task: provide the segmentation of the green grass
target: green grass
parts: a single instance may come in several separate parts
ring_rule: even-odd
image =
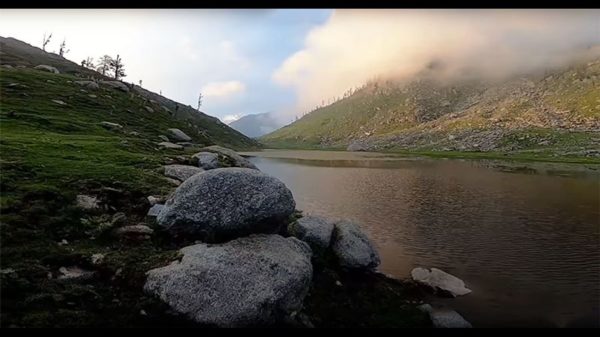
[[[126,224],[133,225],[145,222],[145,215],[149,207],[145,196],[167,194],[173,188],[158,171],[167,159],[195,152],[200,146],[215,144],[241,149],[252,149],[256,144],[209,120],[197,125],[203,133],[188,124],[193,121],[175,120],[159,106],[144,101],[141,96],[103,87],[85,92],[73,82],[80,79],[67,73],[57,75],[29,69],[1,70],[0,76],[0,195],[1,259],[3,270],[14,270],[2,274],[1,326],[41,327],[56,326],[131,326],[186,325],[190,322],[166,315],[164,306],[141,292],[145,271],[155,266],[163,265],[174,258],[177,249],[158,235],[148,242],[137,243],[115,240],[102,222],[118,211],[126,214]],[[156,144],[169,128],[179,128],[188,134],[198,146],[181,150],[160,150]],[[85,284],[67,284],[56,279],[58,267],[77,265],[97,271],[97,278]],[[78,194],[89,194],[99,197],[106,209],[89,213],[75,206],[75,199]],[[106,253],[105,262],[99,266],[91,266],[89,257],[96,253]],[[99,126],[102,120],[120,124],[124,129],[112,131]],[[150,105],[155,112],[150,114],[143,108]],[[51,100],[62,100],[68,105],[59,105]],[[63,239],[70,243],[64,246],[57,245]],[[140,315],[140,310],[146,310],[147,316]],[[48,273],[55,275],[48,280]]]

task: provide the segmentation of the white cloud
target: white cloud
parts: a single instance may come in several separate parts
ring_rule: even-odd
[[[226,97],[238,93],[245,91],[245,84],[239,81],[227,81],[225,82],[212,82],[205,85],[201,88],[201,92],[204,97]]]
[[[362,85],[375,77],[405,79],[416,74],[433,61],[442,61],[445,67],[442,75],[448,78],[471,71],[480,76],[497,78],[525,71],[538,70],[562,65],[582,55],[582,50],[600,44],[599,25],[600,11],[595,10],[404,10],[336,10],[324,24],[312,30],[306,38],[304,48],[287,58],[273,74],[272,79],[278,84],[294,88],[298,97],[298,103],[293,112],[305,112],[324,100],[340,96],[348,89]]]
[[[231,115],[227,115],[225,116],[221,119],[223,123],[228,124],[229,124],[241,118],[242,117],[241,114],[235,114]]]

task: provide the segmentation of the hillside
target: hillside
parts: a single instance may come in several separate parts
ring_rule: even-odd
[[[230,123],[229,126],[247,136],[252,138],[259,137],[280,128],[283,124],[273,117],[271,113],[262,113],[260,114],[256,114],[246,115],[235,121]]]
[[[407,83],[389,81],[370,83],[347,97],[332,104],[315,110],[295,122],[261,138],[260,141],[271,147],[344,148],[351,144],[354,149],[386,151],[462,151],[490,153],[524,153],[534,155],[589,157],[599,157],[600,137],[600,60],[549,73],[515,78],[499,83],[494,83],[471,79],[446,83],[436,81],[433,73],[423,72],[417,79]]]

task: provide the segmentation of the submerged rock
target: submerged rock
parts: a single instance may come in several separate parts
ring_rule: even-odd
[[[215,169],[221,167],[219,163],[218,156],[216,153],[208,152],[201,152],[194,154],[192,157],[193,160],[197,160],[198,164],[198,166],[206,170]]]
[[[334,225],[326,219],[318,216],[305,216],[288,225],[288,234],[289,234],[309,244],[313,251],[313,252],[322,251],[328,248],[331,240]]]
[[[201,168],[193,166],[173,164],[173,165],[164,166],[165,172],[164,171],[165,176],[179,180],[184,181],[195,174],[205,171]]]
[[[212,145],[214,146],[209,146],[201,149],[204,152],[209,152],[216,153],[224,157],[224,158],[228,167],[229,166],[247,168],[258,170],[258,168],[248,160],[238,154],[233,150],[216,145]],[[223,167],[224,165],[220,165]]]
[[[189,178],[178,187],[157,218],[158,224],[174,235],[193,236],[198,237],[208,242],[216,242],[247,235],[254,233],[275,233],[279,230],[283,222],[291,215],[295,208],[295,202],[291,192],[282,182],[275,178],[256,170],[240,168],[222,168],[207,171],[201,174],[197,174]]]
[[[55,74],[59,74],[60,72],[58,69],[52,66],[46,65],[39,65],[33,68],[39,70],[40,70],[53,73]]]
[[[379,265],[380,261],[379,254],[370,240],[361,230],[359,225],[355,223],[347,221],[341,221],[335,224],[332,239],[332,249],[338,259],[338,263],[343,267],[353,269],[374,269]]]
[[[301,309],[302,303],[309,289],[312,275],[311,252],[307,244],[293,238],[284,238],[278,235],[253,235],[220,244],[200,244],[186,247],[181,250],[184,258],[165,267],[150,270],[144,287],[145,291],[158,297],[169,305],[175,311],[185,315],[199,323],[224,327],[239,327],[272,324]]]
[[[171,138],[176,141],[188,142],[192,140],[193,139],[179,129],[175,128],[172,128],[167,130],[169,138]]]
[[[416,267],[411,272],[411,276],[414,281],[426,285],[435,289],[439,289],[448,293],[455,297],[468,294],[472,291],[465,287],[464,282],[460,279],[439,269],[435,268],[428,269],[420,267]]]

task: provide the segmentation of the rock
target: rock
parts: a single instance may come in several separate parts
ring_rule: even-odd
[[[169,142],[160,142],[162,143],[158,143],[159,147],[170,149],[183,149],[183,146]]]
[[[201,149],[204,152],[209,152],[216,153],[226,158],[228,166],[247,168],[258,170],[258,168],[253,164],[245,158],[241,156],[234,151],[233,150],[216,145],[212,145],[214,146],[209,146]]]
[[[83,209],[88,210],[93,210],[98,209],[100,208],[98,199],[92,196],[84,195],[78,195],[77,194],[76,199],[77,206]]]
[[[100,125],[107,129],[112,130],[122,129],[123,127],[122,125],[115,123],[104,121],[100,123]]]
[[[435,328],[472,328],[472,325],[467,321],[459,314],[455,311],[450,309],[433,309],[429,314],[431,320]]]
[[[154,204],[149,210],[147,214],[147,216],[152,217],[157,217],[161,210],[163,209],[164,205],[160,204]]]
[[[88,97],[93,98],[97,98],[97,96],[93,94],[89,94]]]
[[[70,267],[62,267],[58,269],[60,274],[58,277],[59,280],[72,281],[76,282],[79,281],[85,281],[90,279],[94,276],[95,272],[86,270],[76,266],[72,266]]]
[[[193,139],[179,129],[173,128],[169,129],[166,131],[169,133],[169,137],[176,141],[179,141],[188,142],[192,140]]]
[[[284,238],[278,235],[254,235],[219,244],[198,244],[180,249],[183,256],[181,261],[175,261],[168,266],[147,271],[147,280],[144,286],[145,291],[156,296],[166,303],[175,311],[185,315],[198,323],[221,327],[237,327],[267,325],[275,323],[301,308],[304,299],[309,289],[312,276],[311,253],[308,245],[294,238]]]
[[[155,112],[154,111],[151,107],[147,106],[144,106],[145,110],[151,113]]]
[[[118,228],[115,230],[115,234],[119,236],[130,236],[149,235],[153,234],[154,231],[152,229],[145,225],[134,225],[130,226],[127,226]]]
[[[68,241],[66,239],[62,239],[58,244],[60,246],[68,245]]]
[[[165,176],[179,180],[183,182],[184,181],[195,174],[202,172],[204,172],[204,169],[198,167],[186,165],[179,165],[176,164],[164,166],[165,172],[164,171]]]
[[[207,242],[215,242],[256,233],[273,233],[279,231],[282,223],[291,215],[295,208],[295,202],[291,192],[280,180],[256,170],[241,168],[221,168],[194,175],[182,183],[167,202],[157,218],[158,223],[173,235],[196,236]]]
[[[181,181],[174,179],[166,177],[165,176],[165,180],[166,180],[175,186],[179,186],[181,185]]]
[[[184,147],[190,147],[194,145],[193,143],[189,142],[179,142],[176,144],[178,144]]]
[[[60,73],[58,69],[54,67],[47,65],[39,65],[33,68],[39,70],[40,70],[53,73],[55,74],[59,74]]]
[[[98,265],[102,263],[105,256],[104,254],[98,253],[97,254],[93,254],[91,257],[91,263],[95,265]]]
[[[162,197],[148,196],[147,199],[150,204],[151,205],[155,205],[155,204],[164,202],[163,198]]]
[[[334,226],[332,223],[321,217],[315,216],[305,216],[288,225],[288,234],[293,236],[309,244],[313,252],[323,251],[329,247]]]
[[[120,90],[124,92],[129,92],[129,87],[123,83],[119,81],[100,81],[101,84],[109,86],[115,89]]]
[[[418,267],[411,270],[411,276],[414,281],[426,285],[435,289],[440,289],[450,294],[454,297],[467,294],[471,292],[471,290],[465,287],[464,282],[458,278],[441,270],[436,268],[432,268],[429,270],[425,268]]]
[[[198,164],[198,166],[206,170],[215,169],[215,168],[219,168],[220,166],[218,159],[218,155],[216,153],[206,152],[200,152],[195,154],[191,157],[196,160],[197,160]]]
[[[347,221],[341,221],[335,224],[332,237],[332,249],[338,259],[338,263],[345,268],[356,269],[374,269],[379,265],[380,261],[379,254],[369,239],[361,230],[359,225],[355,223]]]
[[[111,224],[113,226],[119,226],[123,225],[127,222],[127,218],[124,212],[118,212],[112,215]]]
[[[160,135],[159,138],[164,141],[167,142],[171,141],[169,139],[169,138],[163,135]]]
[[[52,102],[53,102],[60,105],[66,105],[68,104],[61,100],[52,100]]]
[[[140,134],[140,133],[133,131],[129,132],[129,135],[134,136],[139,136]]]
[[[89,89],[96,90],[100,88],[98,84],[96,82],[92,81],[75,81],[74,83],[84,87],[85,88]]]
[[[7,64],[3,64],[2,67],[8,69],[12,69],[13,67],[12,66]]]
[[[363,142],[357,140],[353,140],[349,145],[348,144],[347,151],[368,151],[368,149],[367,145]]]

